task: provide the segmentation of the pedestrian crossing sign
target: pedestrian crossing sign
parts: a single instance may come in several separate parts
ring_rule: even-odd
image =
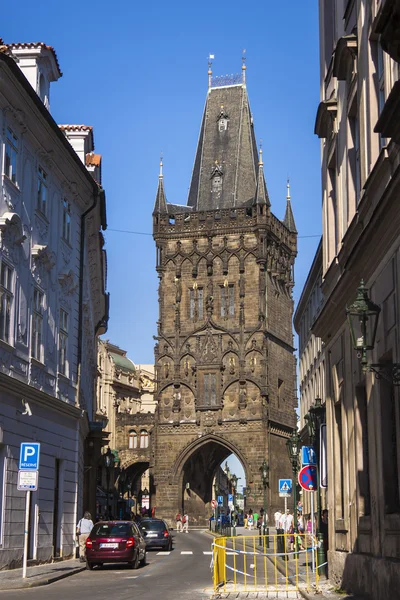
[[[290,497],[292,493],[292,479],[279,479],[279,497]]]

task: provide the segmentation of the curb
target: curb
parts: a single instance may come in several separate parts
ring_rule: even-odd
[[[81,566],[83,567],[78,567],[70,571],[70,572],[48,577],[35,581],[30,582],[28,581],[22,581],[15,584],[11,581],[9,585],[2,586],[0,582],[0,592],[10,590],[25,589],[38,587],[51,584],[52,583],[68,577],[79,573],[86,570],[86,566]]]

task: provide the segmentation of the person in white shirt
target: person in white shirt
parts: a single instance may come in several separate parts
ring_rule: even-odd
[[[282,514],[279,509],[274,513],[275,525],[275,526],[277,534],[279,533],[280,525],[280,521]]]
[[[183,530],[181,531],[188,533],[188,528],[189,518],[187,513],[184,513],[183,518],[182,516]]]
[[[91,516],[90,512],[85,512],[83,517],[78,523],[76,527],[76,532],[79,542],[79,557],[81,562],[84,562],[86,559],[86,541],[94,525]]]

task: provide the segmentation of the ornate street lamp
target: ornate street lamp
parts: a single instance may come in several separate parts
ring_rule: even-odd
[[[269,466],[265,458],[260,468],[261,475],[264,493],[263,500],[263,508],[264,512],[263,517],[263,535],[265,535],[267,527],[266,528],[267,505],[267,486],[269,486]]]
[[[218,531],[218,526],[219,508],[218,498],[219,492],[219,484],[217,480],[217,478],[215,478],[214,491],[216,503],[215,514],[215,530]]]
[[[233,511],[232,509],[233,518],[232,515],[230,521],[231,525],[233,519],[233,533],[234,537],[236,534],[236,530],[235,523],[234,518],[235,520],[235,500],[237,484],[238,480],[237,476],[234,473],[231,477],[232,493],[233,499],[232,497],[233,503]]]
[[[365,287],[363,279],[361,280],[356,299],[350,306],[346,307],[346,312],[353,346],[357,353],[357,357],[361,360],[361,364],[363,372],[374,372],[377,378],[383,377],[396,386],[400,385],[400,363],[374,364],[368,363],[367,356],[367,351],[373,350],[375,344],[377,328],[380,311],[380,307],[369,298],[368,291]]]
[[[104,465],[106,470],[107,492],[107,511],[108,513],[107,518],[111,518],[110,503],[110,473],[114,466],[115,458],[109,446],[106,452],[103,456]]]
[[[297,476],[299,468],[298,467],[298,461],[300,450],[301,441],[299,436],[297,430],[293,430],[292,435],[288,439],[286,443],[289,458],[291,462],[293,475],[293,487],[294,509],[294,530],[297,531]]]

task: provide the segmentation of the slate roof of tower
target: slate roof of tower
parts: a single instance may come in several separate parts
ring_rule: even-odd
[[[257,185],[258,163],[258,156],[253,127],[253,121],[249,105],[248,97],[245,84],[210,88],[208,94],[202,122],[187,204],[197,211],[245,206],[255,197]],[[217,166],[222,172],[222,189],[220,193],[212,192],[212,177],[213,171]],[[228,125],[226,131],[219,131],[218,120],[221,113],[228,116]]]
[[[298,233],[297,230],[292,209],[290,198],[287,201],[285,216],[283,222],[283,223],[291,233]]]

